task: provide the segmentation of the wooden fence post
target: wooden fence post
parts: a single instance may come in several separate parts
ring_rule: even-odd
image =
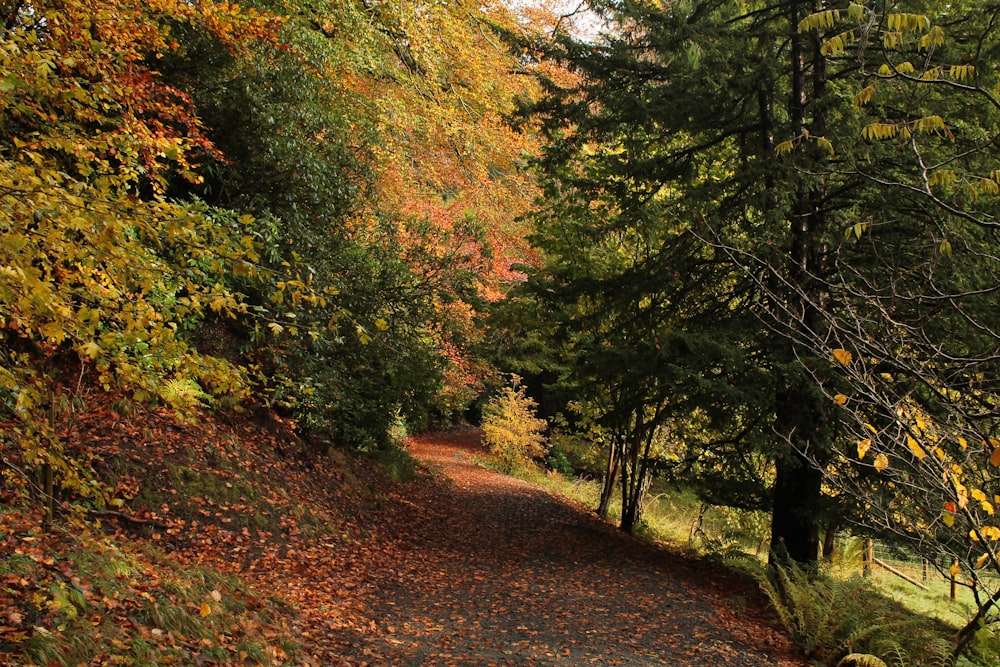
[[[957,578],[955,573],[958,569],[959,561],[957,557],[955,557],[952,562],[952,566],[950,576],[950,596],[951,600],[955,600],[957,596]]]
[[[863,576],[867,577],[872,574],[874,557],[874,544],[872,538],[866,538],[863,543]]]

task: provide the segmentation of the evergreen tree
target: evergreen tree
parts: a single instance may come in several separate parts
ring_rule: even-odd
[[[542,116],[551,144],[540,162],[553,204],[537,240],[559,272],[577,273],[575,288],[588,299],[608,299],[619,307],[660,308],[658,323],[674,335],[700,335],[715,346],[727,342],[724,367],[695,362],[688,371],[698,386],[756,388],[755,400],[728,397],[737,417],[720,431],[764,451],[775,465],[771,494],[773,550],[805,563],[816,559],[822,499],[820,465],[829,459],[834,429],[829,403],[808,379],[813,350],[795,345],[759,322],[778,305],[803,313],[804,326],[820,329],[826,296],[822,277],[829,271],[825,251],[837,230],[842,202],[855,186],[851,176],[818,181],[807,172],[830,161],[827,132],[831,125],[849,132],[851,107],[843,108],[839,83],[828,81],[820,39],[798,32],[799,23],[813,8],[813,2],[596,3],[595,8],[614,26],[602,43],[584,44],[565,38],[542,50],[578,73],[581,83],[572,87],[549,81],[547,99],[533,110]],[[631,290],[610,293],[589,264],[557,247],[566,243],[580,253],[631,234],[601,268],[621,282],[636,275]],[[634,366],[650,382],[663,382],[662,396],[685,383],[647,361]],[[636,318],[609,322],[619,336],[665,335]],[[795,167],[774,157],[779,137],[794,137],[802,153]],[[606,346],[625,354],[630,343],[610,338]],[[783,291],[768,273],[774,272],[795,289]],[[729,450],[735,459],[746,453],[737,447]],[[727,470],[745,469],[734,460]],[[655,402],[640,401],[655,412]],[[641,386],[632,377],[625,386]],[[668,299],[657,296],[672,288]]]

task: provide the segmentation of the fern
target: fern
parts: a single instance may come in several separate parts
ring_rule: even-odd
[[[874,655],[866,654],[859,654],[853,653],[847,655],[838,662],[836,667],[888,667],[887,663]]]
[[[864,581],[859,575],[843,579],[811,573],[796,564],[771,567],[765,576],[759,577],[761,588],[794,642],[809,656],[819,659],[829,659],[846,652],[850,653],[855,646],[885,627],[863,600]]]
[[[939,638],[927,642],[921,647],[919,656],[912,655],[901,645],[897,641],[889,640],[881,642],[876,648],[886,659],[877,664],[889,667],[910,667],[914,665],[920,665],[924,667],[950,667],[954,665],[952,654],[952,647],[951,642]],[[846,663],[846,667],[852,663]]]

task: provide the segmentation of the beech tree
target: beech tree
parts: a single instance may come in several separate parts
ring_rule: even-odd
[[[4,2],[4,24],[0,31],[0,326],[0,413],[14,425],[5,436],[19,439],[27,467],[51,465],[68,488],[99,499],[99,490],[63,454],[57,432],[82,385],[121,389],[141,399],[156,399],[182,410],[208,402],[239,400],[249,392],[245,374],[225,360],[203,353],[185,339],[184,330],[210,312],[233,317],[246,309],[241,294],[225,286],[222,275],[255,273],[256,246],[245,232],[249,219],[196,201],[181,204],[163,197],[170,179],[198,181],[197,164],[216,156],[188,96],[149,67],[156,56],[177,49],[170,28],[179,27],[214,35],[236,53],[248,42],[271,39],[278,21],[274,17],[213,3],[63,2]]]
[[[503,110],[531,81],[509,72],[517,63],[492,40],[493,23],[513,20],[501,5],[472,8],[432,3],[394,4],[353,2],[336,6],[301,3],[281,27],[279,49],[267,44],[237,59],[219,40],[188,34],[185,50],[162,64],[165,75],[190,92],[201,113],[209,135],[227,160],[202,169],[203,183],[177,185],[177,194],[191,193],[252,215],[267,271],[254,285],[244,285],[257,319],[226,323],[236,341],[252,340],[248,363],[258,370],[260,395],[297,417],[299,425],[322,441],[367,446],[383,445],[398,415],[419,429],[433,420],[451,420],[471,397],[486,371],[467,350],[478,335],[474,322],[476,303],[494,294],[519,252],[514,217],[529,202],[531,189],[519,153],[531,140],[500,122]],[[300,287],[295,299],[285,299],[279,286],[291,281]],[[260,1],[257,7],[282,12],[286,4]]]

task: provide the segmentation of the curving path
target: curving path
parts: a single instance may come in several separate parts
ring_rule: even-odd
[[[369,579],[358,584],[364,588],[371,628],[340,640],[340,651],[348,664],[395,665],[688,665],[702,667],[798,666],[803,664],[752,596],[751,587],[715,567],[636,541],[595,518],[585,507],[552,496],[518,480],[478,467],[472,460],[479,448],[479,431],[469,430],[411,438],[407,445],[411,454],[445,479],[419,479],[400,488],[399,495],[386,499],[383,536],[388,557],[383,568],[366,568]]]

